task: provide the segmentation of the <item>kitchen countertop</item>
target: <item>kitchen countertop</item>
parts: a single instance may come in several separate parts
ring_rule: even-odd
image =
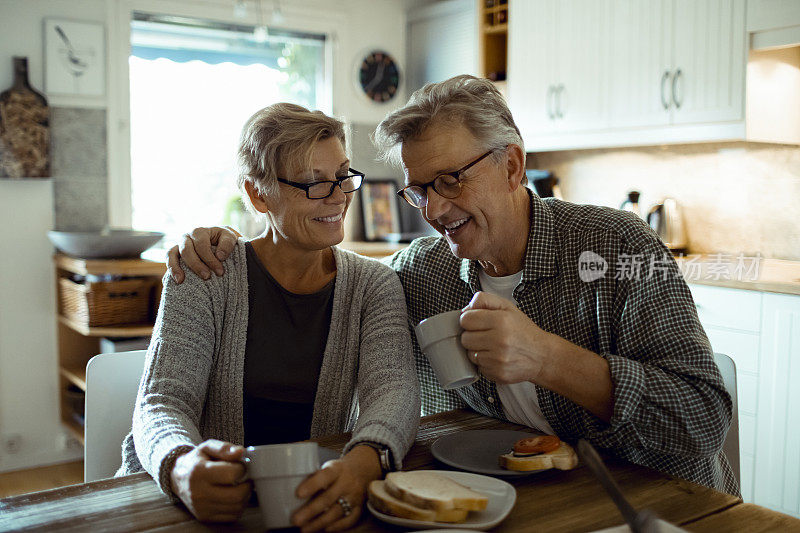
[[[689,254],[675,257],[683,273],[686,283],[751,290],[800,295],[800,261],[793,261],[728,254]]]

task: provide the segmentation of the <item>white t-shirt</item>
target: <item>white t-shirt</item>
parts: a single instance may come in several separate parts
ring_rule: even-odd
[[[497,389],[506,417],[516,423],[529,426],[547,434],[554,435],[555,433],[543,415],[538,402],[536,385],[527,381],[507,385],[498,384]],[[479,277],[482,289],[486,292],[508,299],[518,305],[513,296],[513,291],[520,283],[522,276],[522,271],[509,276],[497,277],[488,276],[483,269],[479,267]]]

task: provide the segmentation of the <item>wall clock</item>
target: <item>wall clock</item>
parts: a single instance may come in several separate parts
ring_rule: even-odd
[[[399,67],[393,57],[386,52],[377,50],[366,54],[363,58],[358,69],[357,80],[358,85],[365,95],[374,102],[381,103],[391,100],[397,93],[400,81]]]

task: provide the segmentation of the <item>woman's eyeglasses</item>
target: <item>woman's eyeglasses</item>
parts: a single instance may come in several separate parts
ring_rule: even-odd
[[[416,208],[423,208],[427,206],[428,200],[428,187],[432,187],[437,194],[445,198],[453,199],[459,196],[462,190],[461,174],[484,159],[497,150],[496,148],[488,151],[479,157],[458,170],[437,175],[434,180],[423,185],[410,185],[396,192],[411,205]]]
[[[292,181],[277,177],[277,181],[305,191],[306,195],[308,199],[323,199],[332,195],[336,186],[339,186],[344,193],[351,193],[359,189],[362,185],[366,174],[350,168],[348,170],[349,174],[343,177],[339,177],[335,180],[326,180],[309,183],[305,183]]]

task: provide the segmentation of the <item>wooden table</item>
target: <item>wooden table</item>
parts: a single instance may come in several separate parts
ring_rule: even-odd
[[[262,531],[263,527],[258,509],[250,506],[238,523],[230,525],[199,524],[182,506],[170,504],[147,474],[141,473],[121,478],[104,480],[0,500],[0,531],[15,530],[124,531]],[[693,531],[800,531],[800,520],[756,506],[742,503],[739,498],[619,460],[607,458],[607,465],[633,506],[650,508],[662,518]],[[550,471],[511,480],[518,493],[516,506],[508,517],[496,530],[504,532],[531,531],[591,531],[624,523],[622,517],[588,469],[580,466],[572,471]],[[525,429],[516,425],[485,417],[466,410],[458,410],[423,418],[417,439],[405,461],[405,469],[444,468],[431,457],[430,446],[438,437],[458,431],[477,429]],[[375,531],[398,532],[404,530],[381,522],[366,513],[353,532]],[[322,446],[340,450],[348,440],[347,434],[318,439]]]

